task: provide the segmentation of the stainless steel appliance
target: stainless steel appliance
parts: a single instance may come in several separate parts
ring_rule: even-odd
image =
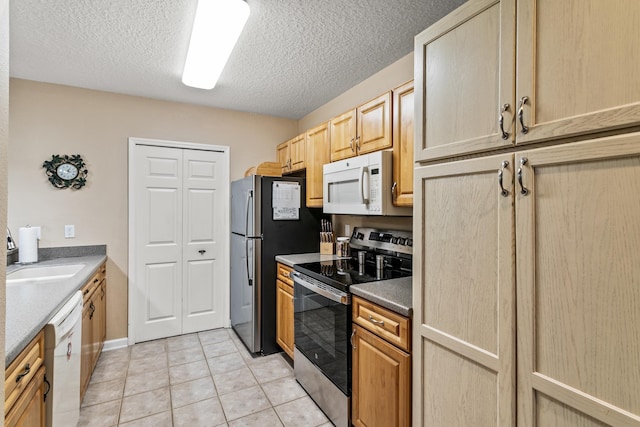
[[[276,255],[301,253],[318,251],[320,228],[319,221],[316,217],[320,212],[313,212],[305,207],[305,178],[273,177],[254,175],[231,183],[231,251],[230,276],[231,282],[230,309],[231,325],[250,352],[268,354],[280,351],[276,343]]]
[[[371,215],[387,215],[408,216],[412,215],[412,208],[393,206],[393,194],[397,186],[393,185],[392,168],[392,151],[384,150],[330,163],[323,165],[323,213],[338,214]]]
[[[294,360],[294,372],[297,380],[336,426],[350,426],[351,364],[350,332],[351,328],[351,304],[350,285],[410,276],[412,272],[412,234],[406,231],[385,231],[360,227],[354,229],[350,240],[351,258],[299,264],[294,265],[294,333],[295,337]]]

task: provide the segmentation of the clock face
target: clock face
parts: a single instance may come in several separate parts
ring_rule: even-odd
[[[78,169],[73,165],[69,163],[63,163],[57,167],[56,172],[59,177],[65,180],[70,180],[75,178],[78,174]]]

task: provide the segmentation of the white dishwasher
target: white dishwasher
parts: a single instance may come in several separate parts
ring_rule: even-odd
[[[45,358],[46,374],[52,387],[46,398],[46,427],[65,427],[76,426],[79,420],[80,404],[80,387],[82,307],[83,301],[82,295],[79,290],[56,314],[45,327]]]

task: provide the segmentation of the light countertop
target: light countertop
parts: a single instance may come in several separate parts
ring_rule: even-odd
[[[404,316],[408,317],[412,317],[412,277],[406,277],[404,278],[392,279],[381,281],[359,284],[350,286],[350,292],[353,294],[363,298]]]
[[[13,360],[39,332],[65,303],[89,280],[107,258],[106,255],[90,255],[58,258],[40,262],[27,266],[13,264],[7,267],[7,272],[12,272],[23,268],[70,264],[86,264],[81,270],[70,278],[47,282],[29,281],[7,285],[6,292],[5,366],[9,365]]]

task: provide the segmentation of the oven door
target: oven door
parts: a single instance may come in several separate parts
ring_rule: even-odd
[[[349,295],[334,288],[298,272],[294,272],[294,325],[295,347],[347,396],[350,396],[351,386],[351,352],[348,334],[350,330],[351,320],[351,308]]]

